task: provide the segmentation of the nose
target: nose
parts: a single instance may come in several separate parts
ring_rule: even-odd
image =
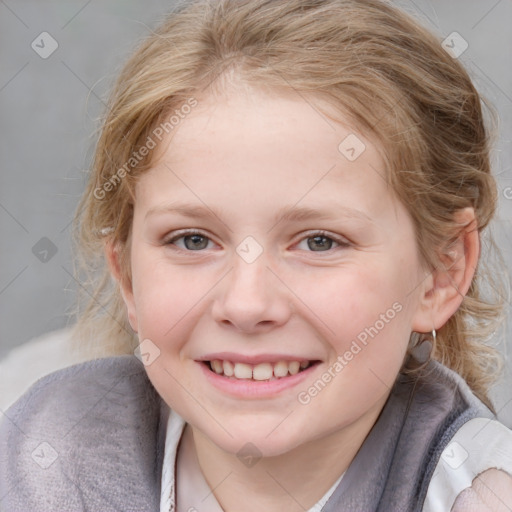
[[[273,270],[268,267],[268,263],[262,254],[255,262],[247,263],[235,253],[233,268],[222,282],[212,308],[213,319],[219,323],[245,333],[262,333],[285,324],[291,316],[291,301],[286,288]]]

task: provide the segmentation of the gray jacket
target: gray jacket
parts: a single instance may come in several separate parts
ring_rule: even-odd
[[[144,367],[135,356],[119,356],[92,361],[58,371],[40,380],[6,412],[0,425],[0,511],[11,512],[115,512],[159,512],[162,460],[164,450],[167,407],[148,380]],[[492,414],[471,392],[465,383],[457,374],[436,362],[431,362],[422,376],[415,379],[400,375],[382,412],[339,485],[323,508],[323,512],[348,511],[368,512],[373,511],[421,511],[429,483],[441,453],[455,433],[467,421],[476,417],[494,418]]]

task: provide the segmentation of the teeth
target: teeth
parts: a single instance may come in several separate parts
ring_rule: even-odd
[[[277,363],[276,363],[274,367],[274,375],[277,377],[285,377],[288,373],[288,365],[285,361],[281,361]]]
[[[233,376],[234,372],[234,368],[232,363],[228,361],[223,361],[223,367],[224,375],[229,377]]]
[[[253,366],[245,363],[235,363],[225,360],[213,360],[209,362],[211,370],[217,374],[240,379],[252,379],[257,381],[274,380],[274,378],[282,378],[291,375],[297,374],[301,370],[303,370],[310,366],[310,361],[288,361],[280,361],[276,363],[261,363]]]
[[[266,380],[270,379],[273,375],[273,369],[271,363],[262,363],[255,366],[252,371],[252,376],[254,380]]]
[[[211,367],[214,372],[215,370],[215,373],[219,374],[223,373],[223,366],[222,361],[218,360],[213,360],[215,361],[211,361]]]
[[[295,361],[288,363],[288,370],[292,376],[298,373],[299,372],[300,364],[299,362]]]
[[[242,363],[235,363],[234,368],[234,374],[236,378],[241,379],[252,379],[252,367],[249,365]]]

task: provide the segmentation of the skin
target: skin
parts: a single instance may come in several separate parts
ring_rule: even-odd
[[[384,180],[384,165],[378,145],[346,123],[329,121],[313,106],[321,101],[291,93],[233,90],[225,94],[205,97],[159,148],[154,166],[138,180],[131,239],[131,283],[120,282],[130,321],[140,340],[150,339],[161,353],[146,369],[152,383],[170,407],[185,419],[204,475],[224,511],[239,510],[242,495],[245,510],[302,510],[311,507],[348,467],[382,409],[401,366],[412,331],[425,332],[440,328],[459,306],[473,276],[480,246],[472,208],[460,211],[457,219],[465,229],[447,257],[448,270],[431,272],[420,263],[412,221],[405,207],[395,198]],[[247,355],[280,353],[321,361],[304,383],[269,398],[233,398],[210,385],[196,360],[209,352],[226,351]],[[297,397],[327,371],[363,330],[374,324],[396,302],[402,308],[307,406],[298,402]],[[275,220],[281,208],[294,205],[330,211],[331,219]],[[164,209],[178,200],[215,211],[217,216],[191,218]],[[352,163],[337,148],[347,135],[356,133],[367,149]],[[253,263],[247,263],[235,250],[247,236],[253,237],[264,251]],[[177,230],[187,228],[200,229],[206,248],[193,251],[190,238],[168,241]],[[256,446],[263,457],[249,469],[235,455],[248,441]],[[318,230],[326,230],[330,239],[342,241],[323,250],[313,243]],[[120,278],[116,246],[107,243],[106,252],[114,277]],[[361,218],[346,213],[346,208],[357,210]]]
[[[486,471],[478,476],[474,481],[471,487],[461,492],[454,504],[451,512],[507,512],[512,510],[512,477],[506,473],[493,468]]]

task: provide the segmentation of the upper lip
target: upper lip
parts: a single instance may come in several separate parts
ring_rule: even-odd
[[[230,352],[216,352],[201,357],[195,360],[200,362],[217,360],[228,361],[235,363],[243,363],[252,365],[256,365],[260,363],[276,363],[282,361],[290,362],[293,361],[318,361],[318,358],[312,358],[308,356],[304,356],[284,354],[267,354],[247,355]]]

